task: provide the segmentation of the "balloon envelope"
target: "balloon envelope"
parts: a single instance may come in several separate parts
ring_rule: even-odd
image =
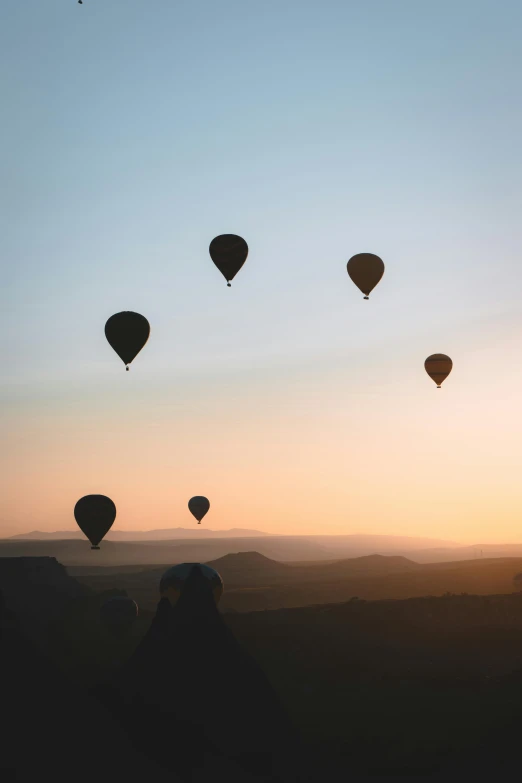
[[[209,510],[210,506],[209,500],[203,496],[195,496],[189,500],[188,507],[190,511],[196,519],[200,522]]]
[[[103,495],[88,495],[81,498],[76,504],[74,510],[74,516],[79,527],[92,544],[92,548],[99,548],[98,545],[111,527],[116,517],[116,509],[115,505],[111,499]]]
[[[108,341],[111,346],[122,360],[125,365],[129,365],[145,345],[150,335],[150,327],[149,323],[145,317],[137,313],[129,311],[124,311],[111,316],[106,323],[105,328],[105,334]]]
[[[441,384],[447,377],[451,371],[453,364],[451,358],[443,354],[434,354],[425,359],[425,368],[427,373],[437,385],[438,388],[441,388]]]
[[[370,293],[380,281],[384,273],[385,268],[382,259],[376,255],[369,253],[361,253],[353,256],[347,263],[347,270],[350,277],[355,284],[368,299]]]
[[[248,246],[245,240],[241,236],[230,234],[224,234],[214,238],[210,244],[209,249],[210,256],[216,266],[225,278],[229,286],[231,281],[246,261],[248,254]]]
[[[126,596],[117,596],[107,600],[102,606],[100,610],[100,617],[103,623],[113,632],[126,631],[130,629],[138,616],[138,606],[132,599]]]
[[[160,581],[160,594],[167,597],[174,602],[183,590],[185,584],[194,567],[199,568],[201,573],[210,583],[216,602],[218,602],[223,592],[223,582],[221,577],[216,570],[207,565],[199,563],[184,563],[169,568],[163,575]]]

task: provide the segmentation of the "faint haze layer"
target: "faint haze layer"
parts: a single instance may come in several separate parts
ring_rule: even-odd
[[[521,182],[520,32],[522,7],[517,0],[420,3],[413,0],[242,2],[144,3],[140,0],[83,3],[31,0],[4,4],[0,12],[3,113],[2,348],[2,534],[72,529],[75,501],[87,494],[107,494],[118,507],[114,530],[196,526],[186,504],[194,494],[209,497],[211,508],[202,524],[215,529],[245,528],[288,534],[373,532],[483,542],[520,540],[522,439]],[[127,372],[104,337],[107,318],[123,310],[144,314],[151,326],[150,338]],[[249,257],[229,288],[209,257],[209,242],[220,234],[238,234],[248,242]],[[378,254],[387,268],[367,302],[346,274],[347,259],[360,252]],[[440,352],[453,358],[453,371],[438,391],[424,370],[425,358]]]

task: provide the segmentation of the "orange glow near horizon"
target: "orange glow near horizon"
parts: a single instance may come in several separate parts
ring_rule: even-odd
[[[212,506],[202,525],[214,530],[242,527],[278,534],[339,534],[362,533],[426,536],[466,543],[522,541],[520,465],[522,461],[522,420],[511,413],[517,409],[522,374],[510,366],[509,346],[496,355],[500,359],[495,376],[478,380],[490,346],[486,345],[455,361],[454,371],[440,392],[425,375],[422,367],[407,369],[399,357],[396,374],[382,373],[376,364],[359,369],[356,377],[338,362],[317,372],[301,369],[282,379],[267,373],[263,380],[246,376],[239,387],[216,381],[213,395],[199,394],[188,384],[182,397],[167,378],[160,389],[139,370],[121,380],[106,392],[104,410],[92,390],[69,407],[51,401],[44,412],[32,417],[22,405],[10,437],[10,463],[4,468],[6,533],[75,529],[72,507],[80,496],[91,493],[107,494],[115,501],[118,511],[114,531],[177,527],[198,529],[186,506],[193,494],[206,494]]]

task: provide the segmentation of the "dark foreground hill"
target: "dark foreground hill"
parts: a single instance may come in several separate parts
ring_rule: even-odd
[[[484,779],[481,774],[490,774],[495,780],[509,781],[518,768],[519,733],[522,729],[522,593],[502,596],[451,596],[400,601],[355,602],[306,608],[227,615],[227,623],[236,636],[258,659],[304,734],[308,747],[316,750],[323,760],[323,774],[341,775],[358,774],[397,779],[418,779],[427,776],[442,780]]]
[[[6,609],[3,600],[0,609],[0,663],[2,670],[2,749],[0,755],[0,771],[3,782],[29,783],[46,778],[56,783],[65,783],[73,779],[81,783],[91,783],[95,779],[105,783],[116,780],[125,780],[131,783],[141,783],[152,775],[158,780],[161,770],[134,751],[128,739],[104,708],[79,685],[70,679],[24,635],[15,614]]]
[[[255,658],[305,740],[305,746],[311,755],[308,780],[451,780],[486,779],[508,781],[518,779],[519,737],[522,726],[522,593],[502,595],[451,595],[400,600],[353,601],[312,607],[223,615],[231,634]],[[27,748],[27,738],[40,731],[43,745],[32,743],[33,757],[22,760],[27,777],[37,777],[37,764],[50,765],[49,754],[61,752],[61,736],[68,744],[54,766],[75,770],[74,760],[92,752],[92,740],[86,740],[81,749],[70,733],[83,723],[77,709],[103,731],[112,731],[85,693],[110,678],[128,660],[149,629],[154,613],[142,610],[135,634],[116,642],[100,629],[98,615],[101,593],[91,592],[73,600],[54,636],[53,673],[14,646],[1,663],[11,677],[4,702],[12,715],[11,734],[4,735],[10,754],[3,754],[9,763]],[[196,669],[202,670],[213,646],[202,643]],[[55,702],[70,723],[67,730],[52,717]],[[84,765],[90,776],[103,779],[104,769],[93,772],[89,756]],[[247,780],[243,773],[234,779],[233,772],[220,770],[226,780]],[[166,775],[149,771],[141,779],[160,780]],[[156,661],[145,664],[142,676],[157,669]],[[219,775],[213,758],[205,774]],[[259,558],[250,558],[261,568],[274,569]],[[219,704],[208,707],[219,720]],[[168,672],[170,656],[168,651],[163,660]],[[157,693],[172,698],[162,685]],[[49,592],[47,612],[55,600]],[[111,773],[113,780],[129,777]],[[389,578],[409,576],[407,571]],[[447,564],[432,570],[443,572]]]
[[[490,764],[490,774],[495,780],[511,779],[498,776],[498,755],[504,764],[518,762],[518,731],[522,726],[522,594],[501,596],[451,596],[400,601],[352,601],[348,603],[295,609],[224,615],[224,619],[237,640],[260,665],[303,737],[311,756],[309,780],[339,779],[429,779],[453,780],[454,770],[460,770],[457,780],[472,773],[477,776]],[[114,670],[117,660],[125,661],[135,647],[135,639],[117,649],[98,631],[94,614],[85,613],[81,621],[63,631],[68,650],[66,667],[78,682],[92,685]],[[142,612],[141,635],[145,633],[153,613]],[[200,668],[213,650],[202,644]],[[155,671],[157,664],[144,666],[145,673]],[[502,752],[495,750],[507,743]]]
[[[131,783],[168,778],[171,782],[198,783],[211,777],[237,783],[260,782],[284,783],[293,779],[285,773],[284,778],[271,774],[278,743],[284,742],[279,755],[289,752],[280,729],[288,721],[260,667],[243,651],[217,611],[208,583],[200,576],[212,617],[210,622],[195,618],[190,605],[169,640],[169,628],[142,628],[140,639],[113,634],[98,620],[102,596],[89,594],[67,575],[62,567],[50,558],[32,563],[12,558],[8,564],[0,560],[0,579],[11,590],[5,600],[0,592],[0,662],[3,674],[2,699],[2,750],[0,754],[1,780],[27,782],[44,777],[57,781],[125,780]],[[50,634],[34,632],[35,642],[28,639],[21,626],[34,621],[33,601],[41,586],[39,631],[47,624]],[[273,748],[268,747],[264,734],[272,737]]]
[[[61,616],[70,602],[88,594],[88,588],[69,576],[64,566],[53,557],[0,558],[0,590],[9,609],[16,613],[23,632],[29,637],[43,644],[48,630]]]

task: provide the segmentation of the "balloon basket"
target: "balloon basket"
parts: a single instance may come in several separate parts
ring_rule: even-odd
[[[91,546],[91,550],[100,550],[100,547],[98,546]]]

